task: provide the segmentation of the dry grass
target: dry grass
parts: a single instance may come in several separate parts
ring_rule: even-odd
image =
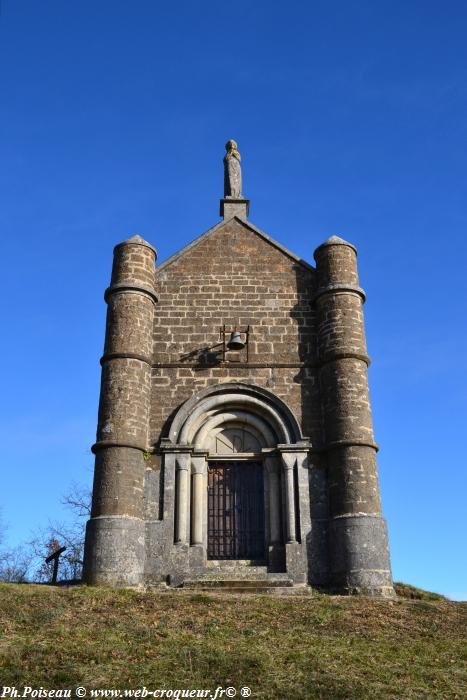
[[[0,586],[0,663],[2,684],[52,688],[77,686],[115,688],[161,687],[188,688],[250,685],[253,698],[367,699],[462,698],[467,697],[465,626],[467,605],[443,600],[418,600],[403,598],[393,601],[325,596],[278,598],[263,596],[238,596],[122,591],[80,587],[67,589],[42,586],[5,584]]]

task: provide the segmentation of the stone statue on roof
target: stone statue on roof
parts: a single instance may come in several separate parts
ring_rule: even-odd
[[[241,199],[242,197],[242,178],[240,161],[242,160],[238,148],[237,141],[230,139],[225,146],[227,152],[224,158],[224,198]]]

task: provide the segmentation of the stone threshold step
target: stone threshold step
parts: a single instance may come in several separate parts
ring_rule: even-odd
[[[243,594],[258,595],[262,594],[285,595],[312,595],[312,591],[306,586],[300,585],[298,586],[277,586],[273,587],[267,586],[254,588],[241,586],[232,586],[220,588],[216,588],[200,586],[194,587],[185,587],[173,590],[179,593],[194,594],[200,593],[216,595],[233,594]]]
[[[257,581],[280,580],[289,580],[289,574],[282,572],[268,572],[267,569],[259,571],[244,570],[228,571],[221,569],[219,570],[203,571],[196,580],[202,581],[217,580],[246,580]]]
[[[278,579],[274,578],[269,579],[259,580],[237,579],[208,579],[186,580],[181,584],[183,588],[203,588],[207,589],[216,588],[254,588],[256,589],[278,587],[289,587],[293,586],[293,582],[291,579],[283,578]]]
[[[216,560],[212,559],[207,559],[207,567],[223,567],[227,568],[246,567],[252,568],[254,567],[263,568],[267,568],[267,561],[263,560],[247,559],[220,559]]]

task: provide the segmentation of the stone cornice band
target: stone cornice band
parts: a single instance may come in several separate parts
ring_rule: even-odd
[[[175,369],[179,368],[192,369],[198,371],[205,369],[221,368],[244,369],[257,369],[261,368],[272,369],[312,369],[319,368],[326,364],[343,359],[357,359],[363,361],[369,366],[371,362],[370,357],[365,354],[342,352],[337,352],[333,354],[315,361],[290,363],[270,363],[266,362],[262,363],[252,363],[232,362],[201,364],[182,362],[156,362],[151,364],[152,369]]]
[[[351,293],[357,295],[361,298],[364,304],[366,297],[364,290],[360,287],[355,285],[345,284],[331,284],[324,287],[322,287],[317,290],[313,296],[311,302],[314,303],[322,296],[326,294],[335,293]]]
[[[287,369],[298,369],[319,367],[321,362],[309,362],[303,363],[299,362],[293,363],[269,363],[265,362],[261,363],[229,362],[219,362],[205,363],[201,364],[192,362],[156,362],[152,364],[152,369],[174,369],[179,368],[192,369],[198,371],[205,369],[221,368],[224,369],[228,368],[237,369],[254,369],[265,368],[278,369],[282,368]]]
[[[340,353],[335,353],[323,358],[318,362],[318,366],[321,367],[332,362],[341,360],[350,359],[355,359],[364,362],[368,367],[371,363],[371,358],[366,354],[346,352],[342,352]]]
[[[359,512],[348,512],[350,513],[345,513],[337,515],[331,516],[331,520],[347,519],[354,518],[372,518],[380,520],[384,518],[381,513],[375,513],[369,512],[371,513]]]
[[[189,454],[195,457],[209,457],[209,451],[204,449],[200,449],[192,445],[172,443],[169,439],[162,438],[157,451],[161,453]],[[307,439],[301,443],[295,444],[278,444],[277,447],[269,448],[262,448],[261,453],[257,453],[257,457],[264,456],[275,456],[286,453],[307,453],[311,451],[316,451]],[[227,455],[225,454],[216,456],[222,459],[230,459],[238,453],[234,453]],[[242,453],[240,453],[238,458],[242,458]]]
[[[153,454],[155,452],[161,453],[166,452],[192,454],[199,456],[203,454],[209,454],[204,450],[198,450],[192,445],[186,445],[174,444],[168,441],[163,438],[157,450],[151,447],[129,442],[121,442],[114,440],[101,440],[93,444],[90,451],[94,454],[109,447],[123,447]],[[314,447],[308,442],[292,445],[277,445],[277,451],[272,449],[271,454],[279,454],[285,452],[301,452],[318,453],[325,452],[343,447],[369,447],[378,453],[379,447],[375,442],[371,442],[364,440],[352,439],[354,440],[334,440],[324,445]]]
[[[100,450],[113,447],[123,448],[127,448],[139,450],[143,452],[148,452],[152,453],[153,449],[143,445],[129,442],[111,441],[107,441],[99,441],[93,444],[91,448],[92,453],[96,454]]]
[[[115,352],[111,353],[107,353],[102,356],[100,360],[100,364],[102,365],[106,362],[115,359],[134,359],[142,362],[148,365],[152,366],[152,359],[145,356],[134,353],[126,353]]]
[[[349,439],[347,440],[339,440],[331,441],[322,446],[318,451],[325,452],[333,449],[337,449],[345,447],[366,447],[374,449],[375,451],[379,451],[379,446],[375,442],[366,440],[354,439]]]
[[[154,290],[146,286],[141,284],[129,283],[118,283],[112,285],[105,290],[104,299],[107,303],[109,298],[113,294],[118,293],[131,292],[135,292],[140,293],[148,297],[156,304],[158,301],[158,297]]]

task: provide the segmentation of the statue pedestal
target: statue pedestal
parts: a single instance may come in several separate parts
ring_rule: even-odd
[[[248,218],[250,199],[239,199],[227,197],[220,200],[220,215],[226,220],[236,216],[245,220]]]

